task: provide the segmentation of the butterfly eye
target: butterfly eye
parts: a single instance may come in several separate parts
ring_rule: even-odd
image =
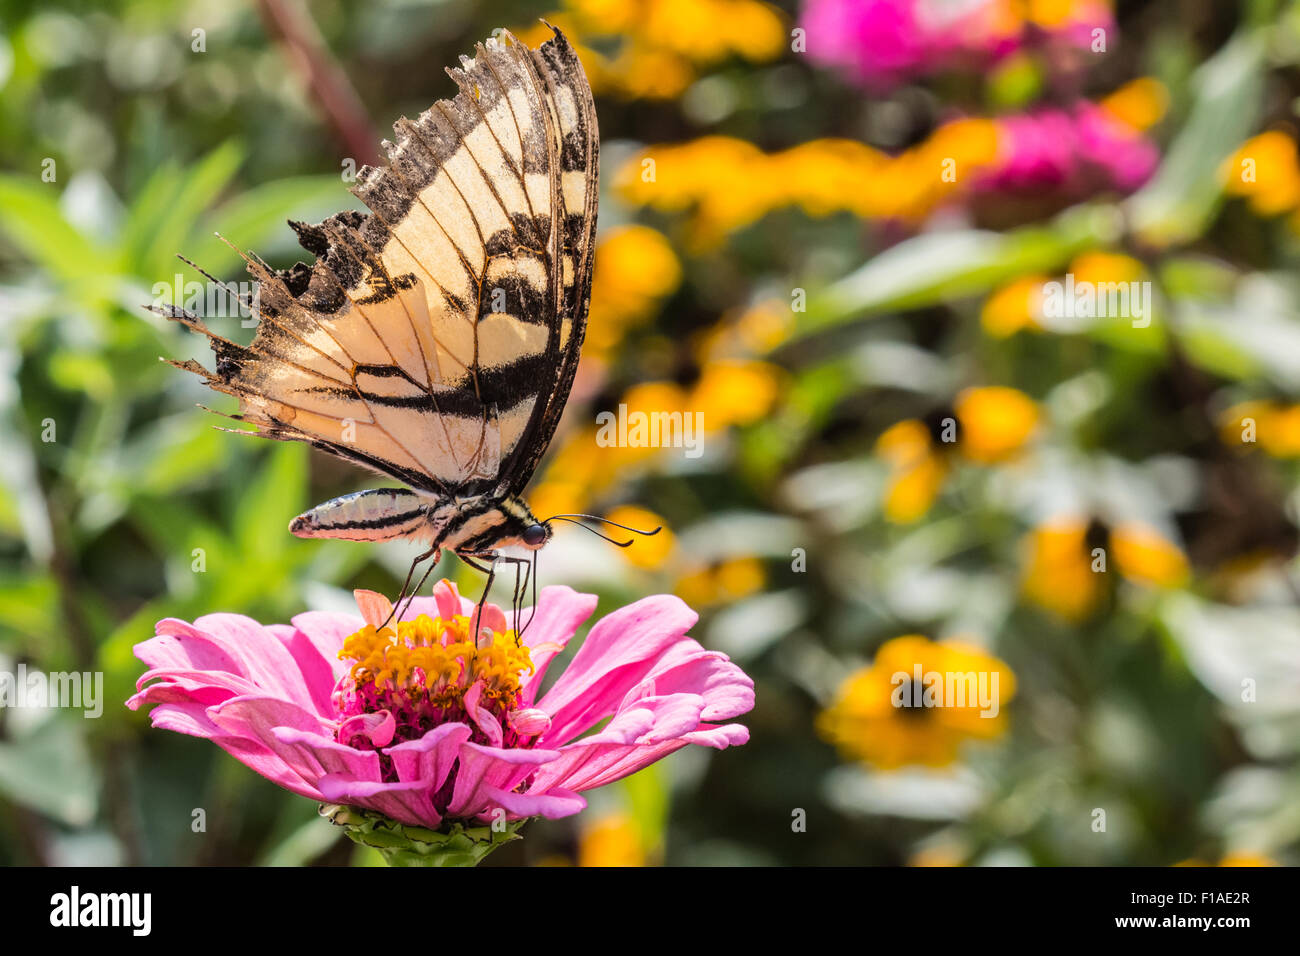
[[[548,537],[547,528],[539,523],[532,525],[525,529],[522,536],[525,545],[532,547],[538,547],[546,541]]]

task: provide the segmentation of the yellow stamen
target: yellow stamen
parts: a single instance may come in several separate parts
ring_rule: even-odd
[[[523,675],[534,671],[528,646],[522,644],[515,630],[497,633],[485,627],[478,643],[470,638],[470,617],[461,614],[447,620],[422,615],[415,620],[377,629],[369,624],[346,639],[338,659],[353,661],[351,677],[358,690],[395,691],[427,696],[430,701],[444,706],[459,702],[465,692],[477,682],[484,682],[483,699],[513,708],[521,688]]]

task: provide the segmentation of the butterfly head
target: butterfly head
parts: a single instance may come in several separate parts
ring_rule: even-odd
[[[525,547],[535,550],[540,548],[551,538],[553,531],[550,525],[537,522],[526,527],[520,537]]]
[[[499,516],[499,523],[495,529],[498,539],[496,546],[517,545],[533,551],[539,550],[551,539],[553,531],[550,525],[537,519],[522,499],[512,496],[501,501],[494,510]]]

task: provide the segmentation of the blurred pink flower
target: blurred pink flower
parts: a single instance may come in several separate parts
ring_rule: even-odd
[[[1128,193],[1142,185],[1153,172],[1160,158],[1156,147],[1140,133],[1118,121],[1094,104],[1083,100],[1068,109],[1051,108],[999,119],[1000,153],[992,168],[985,171],[976,183],[979,188],[991,191],[1033,191],[1045,189],[1079,195],[1110,188]]]
[[[545,588],[522,639],[499,607],[487,605],[470,642],[472,605],[444,580],[429,598],[416,598],[398,626],[379,629],[392,605],[374,592],[356,592],[362,616],[308,611],[288,625],[264,625],[237,614],[209,614],[191,624],[171,618],[157,623],[157,636],[136,646],[135,653],[148,666],[128,707],[151,705],[153,726],[209,739],[252,769],[290,791],[313,799],[368,808],[402,823],[438,828],[444,820],[487,821],[499,806],[511,821],[537,815],[559,819],[586,807],[581,792],[624,777],[690,743],[722,749],[748,741],[746,727],[724,721],[751,710],[754,684],[726,655],[706,650],[686,634],[698,616],[676,596],[652,596],[615,611],[595,624],[569,666],[544,695],[537,697],[548,665],[595,609],[597,598],[562,587]]]
[[[993,62],[1023,47],[1032,37],[1050,44],[1087,48],[1095,28],[1110,29],[1114,19],[1103,0],[1077,0],[1068,7],[1054,7],[1048,20],[1026,21],[1021,4],[1006,0],[804,0],[801,24],[806,32],[808,54],[820,62],[846,70],[855,80],[875,89],[888,89],[907,79],[966,64],[977,67]]]

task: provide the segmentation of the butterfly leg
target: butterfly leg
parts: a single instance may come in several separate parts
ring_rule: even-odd
[[[495,566],[497,558],[496,552],[490,552],[472,555],[467,555],[456,551],[458,557],[465,563],[472,568],[487,575],[487,581],[481,597],[477,603],[473,622],[473,632],[475,636],[475,642],[477,645],[478,631],[481,625],[481,615],[495,577]],[[485,567],[477,562],[475,558],[487,559],[490,563]]]
[[[517,633],[521,633],[519,626],[522,615],[522,602],[527,590],[531,565],[530,559],[508,556],[498,556],[498,561],[509,563],[515,566],[515,581],[512,596],[511,607],[513,614],[512,620]]]
[[[393,609],[384,624],[385,627],[397,614],[397,609],[401,604],[403,599],[407,598],[407,608],[409,609],[410,600],[416,595],[441,557],[439,547],[433,546],[427,551],[417,556],[412,563],[397,599],[393,604]],[[420,563],[429,558],[433,558],[432,563],[412,592],[408,595],[407,590],[416,569]]]
[[[498,554],[494,552],[481,554],[467,555],[457,552],[458,557],[469,566],[487,575],[487,581],[481,597],[476,606],[475,632],[477,633],[478,623],[495,578],[497,562],[513,564],[516,569],[516,579],[511,603],[516,630],[522,613],[522,597],[526,590],[529,578],[526,569],[530,564],[528,559]],[[488,559],[491,563],[486,567],[476,562],[475,558]]]

